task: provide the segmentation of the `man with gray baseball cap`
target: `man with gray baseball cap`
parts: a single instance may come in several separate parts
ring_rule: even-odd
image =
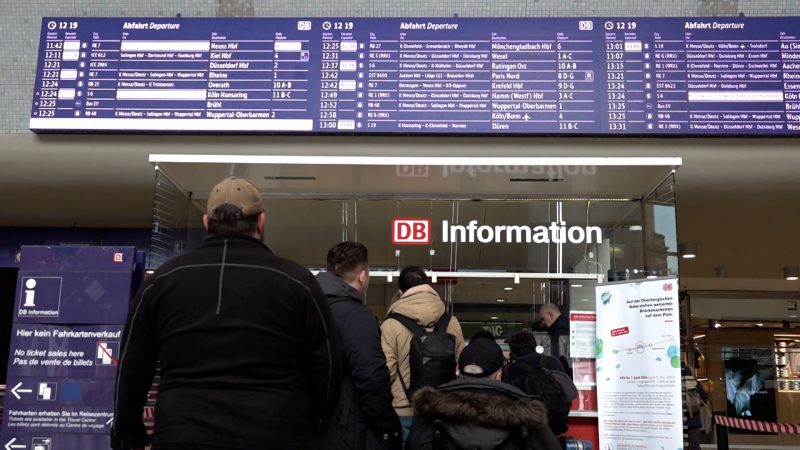
[[[143,406],[154,376],[157,360],[161,365],[161,379],[156,405],[153,450],[203,450],[267,448],[285,450],[312,449],[312,435],[330,417],[335,406],[342,361],[339,338],[326,298],[309,270],[275,255],[261,241],[265,220],[261,196],[256,187],[245,179],[230,177],[217,184],[210,193],[203,223],[209,235],[200,247],[176,257],[159,267],[147,280],[132,301],[123,336],[118,369],[111,443],[113,449],[141,449],[149,442],[142,420]]]

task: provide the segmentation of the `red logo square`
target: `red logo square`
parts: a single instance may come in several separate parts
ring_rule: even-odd
[[[392,225],[392,243],[395,245],[427,245],[431,243],[430,223],[430,219],[424,218],[394,218]]]

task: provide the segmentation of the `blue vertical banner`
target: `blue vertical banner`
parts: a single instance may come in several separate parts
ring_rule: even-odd
[[[134,247],[69,247],[23,246],[17,283],[7,381],[4,418],[0,447],[19,450],[92,450],[109,448],[108,436],[113,418],[113,393],[121,337],[131,293],[135,261]]]

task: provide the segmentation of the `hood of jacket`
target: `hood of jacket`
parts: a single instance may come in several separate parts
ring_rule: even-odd
[[[424,327],[432,327],[445,311],[445,306],[438,294],[430,285],[425,284],[413,287],[404,292],[402,296],[389,307],[387,314],[397,313],[415,320]]]
[[[363,299],[360,293],[354,288],[348,284],[341,278],[329,272],[320,272],[316,278],[323,292],[327,298],[350,298],[363,304]]]
[[[413,396],[413,402],[416,413],[455,423],[480,426],[488,428],[511,428],[521,426],[537,427],[547,424],[547,416],[544,403],[527,397],[522,391],[505,383],[481,378],[458,379],[443,385],[436,389],[429,387],[422,388]]]
[[[415,394],[413,403],[416,414],[442,421],[451,439],[455,442],[469,444],[469,448],[494,448],[506,440],[511,433],[523,426],[530,430],[547,426],[547,417],[545,407],[541,401],[527,399],[521,391],[503,383],[481,379],[455,380],[442,386],[438,390],[428,387],[422,388]]]

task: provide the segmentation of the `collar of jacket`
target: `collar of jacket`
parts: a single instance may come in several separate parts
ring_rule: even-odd
[[[391,304],[387,312],[387,316],[393,313],[398,313],[415,320],[423,327],[431,327],[442,315],[445,311],[445,305],[435,290],[430,286],[426,284],[413,287],[404,292],[400,299]]]
[[[272,250],[260,240],[247,236],[234,236],[216,235],[207,237],[203,243],[203,246],[208,246],[221,245],[223,241],[227,240],[229,243],[234,242],[241,243],[247,245],[258,246],[272,254]]]
[[[547,330],[547,333],[551,335],[569,335],[569,320],[567,316],[562,313],[553,323]]]
[[[346,298],[351,299],[360,303],[363,303],[363,299],[360,293],[341,278],[329,272],[320,272],[316,278],[326,297],[331,298]]]
[[[438,297],[438,293],[428,284],[421,285],[415,286],[406,290],[400,298],[400,300],[404,299],[419,293],[425,293],[432,294]]]
[[[541,358],[541,354],[540,354],[536,352],[533,352],[517,358],[518,361],[523,361],[523,360],[527,362],[538,363],[539,359]]]
[[[513,387],[500,382],[484,379],[461,379],[442,385],[438,390],[428,387],[422,388],[414,395],[413,402],[415,413],[455,423],[466,424],[489,428],[511,428],[523,425],[530,427],[540,426],[548,422],[544,404],[537,400],[527,399],[524,393]]]

